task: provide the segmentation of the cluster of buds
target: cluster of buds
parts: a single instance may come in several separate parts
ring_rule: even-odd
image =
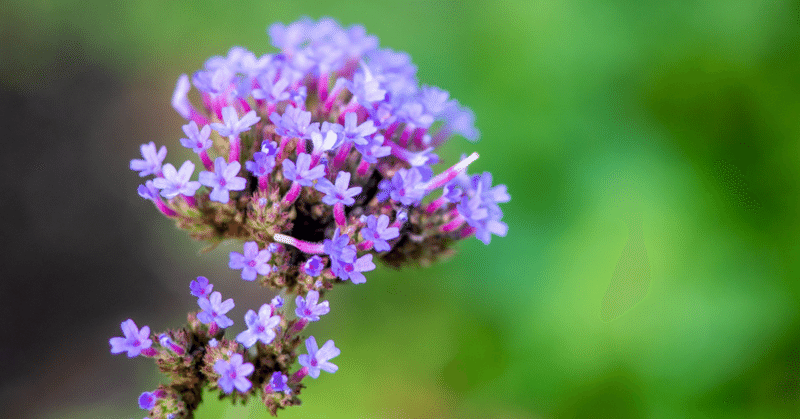
[[[142,159],[131,160],[130,169],[154,178],[139,187],[139,194],[196,239],[214,246],[226,238],[244,241],[242,253],[230,252],[229,268],[241,271],[241,278],[297,296],[297,318],[289,320],[278,310],[283,303],[275,302],[245,316],[248,330],[227,341],[223,331],[233,323],[223,314],[233,306],[233,300],[221,301],[220,293],[198,290],[211,285],[198,278],[191,287],[203,311],[190,315],[187,327],[158,335],[158,350],[151,345],[147,326],[139,330],[131,320],[122,324],[126,338],[112,338],[112,351],[154,357],[173,383],[143,395],[139,405],[149,410],[151,418],[190,417],[206,384],[234,398],[245,398],[257,391],[274,414],[278,408],[297,403],[304,376],[318,377],[320,369],[333,373],[337,367],[328,361],[339,352],[330,340],[319,349],[313,336],[305,340],[308,355],[296,355],[304,326],[328,310],[327,302],[318,306],[319,297],[335,285],[348,281],[357,284],[367,282],[364,273],[375,269],[374,257],[395,268],[408,264],[428,264],[449,253],[455,241],[474,236],[488,245],[492,235],[506,236],[507,228],[498,204],[510,200],[504,185],[493,186],[490,173],[467,175],[467,167],[479,157],[475,152],[438,173],[431,167],[441,161],[433,151],[455,134],[477,141],[473,113],[437,87],[419,86],[408,54],[378,48],[378,41],[359,26],[343,28],[329,18],[316,22],[306,19],[288,25],[274,24],[269,28],[272,44],[282,52],[258,57],[243,48],[233,47],[226,57],[214,56],[193,77],[180,76],[172,100],[173,107],[187,120],[181,144],[197,153],[204,169],[194,181],[195,163],[186,160],[178,169],[165,161],[167,150],[152,143],[141,145]],[[290,375],[290,369],[296,360],[304,367]]]

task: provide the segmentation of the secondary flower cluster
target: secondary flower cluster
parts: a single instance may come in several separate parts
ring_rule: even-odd
[[[247,329],[241,332],[232,340],[225,339],[225,330],[235,324],[226,314],[234,307],[233,299],[222,300],[222,296],[205,277],[199,277],[190,283],[191,294],[198,298],[197,303],[201,310],[189,314],[187,325],[182,328],[152,335],[148,326],[140,328],[130,318],[121,324],[124,337],[110,338],[111,352],[115,354],[126,352],[128,357],[144,356],[154,358],[159,368],[172,382],[168,385],[162,385],[154,391],[141,393],[139,407],[148,411],[149,418],[188,418],[200,403],[203,388],[218,389],[224,396],[245,400],[257,394],[274,415],[279,408],[301,403],[297,397],[303,387],[301,381],[307,376],[317,379],[322,371],[333,373],[339,368],[329,361],[339,355],[339,350],[330,339],[320,349],[313,335],[305,339],[306,354],[297,355],[296,351],[301,342],[300,334],[309,322],[317,321],[330,310],[328,301],[319,302],[320,293],[312,290],[305,296],[296,296],[295,319],[290,319],[281,309],[285,303],[280,296],[274,298],[270,304],[263,304],[257,312],[249,310],[243,318]],[[293,373],[289,373],[296,361],[302,366]]]
[[[298,321],[289,327],[299,329],[328,310],[316,305],[318,295],[347,280],[355,284],[367,282],[364,273],[375,269],[374,258],[396,268],[408,264],[427,264],[449,253],[453,242],[473,235],[488,245],[492,235],[506,236],[507,228],[499,204],[510,200],[504,185],[493,185],[490,173],[467,175],[467,167],[479,157],[475,152],[443,170],[432,167],[441,161],[434,150],[456,134],[474,142],[478,137],[472,112],[437,87],[418,85],[415,68],[407,54],[379,48],[377,38],[366,34],[362,26],[343,28],[329,18],[316,22],[306,19],[288,25],[274,24],[268,29],[273,43],[281,52],[259,56],[237,46],[226,55],[209,58],[202,70],[179,78],[172,100],[173,108],[187,120],[180,144],[197,154],[204,170],[192,181],[195,163],[185,160],[178,169],[164,161],[168,150],[151,142],[141,146],[142,159],[131,160],[130,168],[152,178],[139,187],[139,193],[196,239],[215,245],[226,238],[244,241],[242,252],[230,252],[229,268],[240,271],[241,279],[298,295]],[[237,357],[236,345],[268,344],[276,338],[273,329],[286,320],[266,306],[246,317],[247,331],[236,337],[238,342],[222,344],[222,357],[206,364],[208,376],[230,377],[216,383],[222,390],[245,389],[248,373],[268,370],[244,362],[247,356]],[[220,293],[193,289],[202,309],[195,320],[206,325],[209,339],[233,323],[225,315],[233,300],[221,301]],[[308,340],[309,355],[297,358],[314,378],[321,370],[336,371],[324,358],[338,352],[330,341],[318,350],[313,337]],[[146,329],[138,330],[132,322],[122,327],[127,339],[136,339],[140,353],[153,356]],[[185,331],[203,357],[218,350],[211,350],[191,322]],[[112,339],[112,350],[131,351],[130,347]],[[288,374],[288,364],[269,370]],[[277,377],[273,389],[281,387],[282,378]],[[172,400],[151,395],[144,399]]]

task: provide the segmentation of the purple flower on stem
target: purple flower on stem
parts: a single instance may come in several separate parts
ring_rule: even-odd
[[[291,388],[287,385],[288,377],[280,371],[275,371],[270,378],[269,385],[274,392],[283,392],[286,394],[291,394]]]
[[[377,131],[372,120],[368,120],[360,125],[357,124],[358,117],[356,113],[352,112],[346,114],[344,120],[344,127],[342,134],[345,140],[349,140],[358,145],[366,145],[369,141],[369,137]]]
[[[246,169],[251,172],[254,176],[259,177],[269,175],[272,171],[275,165],[275,157],[263,152],[255,152],[253,155],[253,161],[247,161],[245,164]]]
[[[253,346],[257,341],[261,341],[263,344],[268,345],[273,341],[276,336],[274,329],[280,322],[281,316],[272,316],[272,307],[268,304],[263,304],[259,310],[258,314],[252,310],[248,310],[244,318],[248,329],[237,335],[236,340],[249,348]]]
[[[139,396],[138,403],[140,408],[144,410],[150,411],[155,407],[155,403],[157,398],[153,392],[144,392]]]
[[[200,187],[200,182],[189,180],[193,174],[195,166],[191,161],[185,161],[178,171],[169,163],[164,165],[162,169],[163,178],[157,178],[152,181],[155,187],[161,189],[161,195],[167,198],[172,198],[180,194],[187,196],[193,196]]]
[[[241,133],[249,130],[251,126],[259,122],[261,118],[257,116],[255,111],[251,111],[246,114],[240,119],[236,110],[233,106],[229,106],[222,109],[223,123],[212,123],[211,127],[223,136],[237,136]]]
[[[476,238],[488,245],[491,240],[491,235],[506,236],[508,229],[507,225],[500,220],[503,215],[498,203],[508,202],[510,198],[504,185],[499,185],[492,187],[492,177],[490,173],[486,172],[481,175],[475,175],[471,177],[467,193],[461,198],[461,202],[456,206],[459,216],[475,229]]]
[[[230,199],[230,191],[240,191],[244,189],[246,185],[246,179],[237,176],[242,166],[236,161],[227,164],[223,157],[217,157],[214,163],[214,172],[204,171],[199,174],[199,180],[202,185],[214,188],[209,195],[211,200],[222,203],[227,203]]]
[[[213,284],[211,284],[207,278],[203,276],[198,276],[197,279],[190,282],[190,286],[191,294],[196,297],[201,298],[208,298],[213,289]]]
[[[354,197],[361,193],[362,189],[361,187],[348,188],[351,176],[350,172],[340,172],[337,176],[335,184],[333,184],[325,179],[317,183],[316,189],[326,194],[322,199],[323,202],[332,206],[338,203],[341,203],[347,206],[353,205],[355,201]]]
[[[311,165],[311,156],[301,152],[297,157],[297,164],[288,159],[283,162],[283,173],[285,178],[291,181],[296,182],[303,186],[312,186],[314,181],[325,175],[325,167],[319,164],[312,168]]]
[[[218,359],[214,365],[214,371],[221,376],[218,381],[219,386],[225,393],[229,394],[233,392],[234,387],[238,390],[243,393],[247,391],[251,388],[252,384],[246,377],[254,371],[254,366],[250,363],[244,363],[242,355],[238,353],[234,353],[228,362],[223,359]]]
[[[354,284],[366,283],[366,279],[362,272],[374,270],[376,266],[372,261],[373,254],[367,254],[358,259],[355,245],[349,245],[343,249],[337,257],[331,256],[332,269],[333,273],[343,280],[350,280]]]
[[[320,257],[315,255],[310,258],[304,263],[303,268],[304,272],[310,276],[315,277],[320,275],[324,266]]]
[[[243,250],[243,254],[236,252],[231,252],[229,256],[229,268],[234,269],[242,269],[241,275],[243,280],[252,281],[256,279],[257,274],[264,275],[268,275],[271,271],[271,267],[268,263],[271,257],[271,254],[268,249],[260,250],[256,242],[253,241],[244,243]]]
[[[195,122],[191,121],[190,123],[183,126],[182,129],[188,138],[181,138],[180,141],[183,146],[190,149],[199,154],[211,147],[212,143],[210,139],[211,127],[207,124],[200,130]]]
[[[150,330],[149,326],[143,326],[140,331],[132,319],[128,319],[120,324],[125,337],[114,337],[109,340],[111,347],[111,353],[116,354],[127,351],[128,358],[134,358],[147,349],[151,347],[153,341],[149,338],[150,334]]]
[[[380,190],[379,197],[380,200],[385,200],[388,194],[391,199],[404,205],[414,205],[420,202],[426,194],[424,187],[425,185],[422,174],[415,166],[410,169],[401,169],[393,176],[391,180],[383,180],[379,185]]]
[[[230,298],[222,302],[220,293],[215,291],[211,293],[208,299],[204,298],[198,298],[198,304],[203,311],[197,314],[198,320],[205,324],[209,324],[216,323],[217,326],[221,328],[226,328],[235,324],[232,320],[224,315],[235,306],[233,299]]]
[[[139,171],[139,176],[142,177],[153,174],[158,175],[162,169],[162,163],[166,156],[167,150],[165,146],[162,146],[157,152],[154,142],[140,145],[140,149],[143,159],[134,159],[130,161],[130,170]]]
[[[356,144],[356,149],[362,154],[362,160],[372,164],[376,164],[379,158],[388,156],[391,152],[392,148],[389,146],[384,146],[384,137],[381,135],[377,135],[370,138],[363,144]]]
[[[308,369],[308,374],[313,378],[318,378],[320,374],[320,369],[330,373],[334,373],[338,370],[338,366],[329,361],[340,354],[340,350],[335,347],[333,340],[329,340],[324,344],[322,348],[318,348],[315,338],[311,335],[305,342],[308,354],[298,356],[298,362]]]
[[[367,240],[372,241],[376,251],[387,251],[391,249],[391,246],[386,241],[399,237],[399,229],[396,227],[389,227],[389,216],[382,214],[378,217],[371,215],[366,218],[367,226],[360,231],[366,241]]]
[[[319,292],[311,289],[308,293],[305,299],[301,296],[296,296],[296,309],[295,313],[298,317],[308,321],[318,321],[321,315],[327,314],[330,310],[328,300],[318,304],[319,296]]]
[[[284,305],[284,301],[282,297],[278,295],[271,300],[270,304],[274,309],[278,309],[280,308]]]

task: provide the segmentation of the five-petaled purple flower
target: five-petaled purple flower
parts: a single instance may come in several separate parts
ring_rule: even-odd
[[[223,359],[218,359],[214,365],[214,371],[221,376],[218,381],[219,386],[224,392],[229,394],[233,392],[234,387],[242,393],[246,392],[251,388],[252,384],[246,377],[254,371],[254,366],[250,363],[244,363],[242,355],[238,353],[234,353],[230,358],[230,362]]]
[[[345,139],[360,145],[366,145],[369,141],[369,136],[375,133],[377,131],[372,120],[367,120],[359,126],[357,120],[358,118],[356,113],[350,112],[345,115],[344,127],[342,134]]]
[[[271,271],[271,267],[268,263],[271,257],[271,254],[268,249],[259,250],[257,243],[254,241],[244,243],[243,250],[243,254],[236,252],[231,252],[229,256],[229,268],[234,269],[242,269],[241,277],[245,280],[252,281],[256,279],[257,274],[264,275],[268,275]]]
[[[237,176],[242,166],[237,161],[227,163],[223,157],[217,157],[214,163],[214,172],[204,171],[199,174],[199,180],[201,184],[213,188],[212,192],[208,196],[213,201],[224,203],[230,202],[230,191],[240,191],[244,189],[246,185],[246,179]]]
[[[283,392],[286,394],[291,394],[291,388],[287,385],[288,377],[280,371],[275,371],[272,375],[270,379],[269,384],[274,392]]]
[[[312,186],[314,181],[324,176],[325,172],[324,166],[320,165],[311,168],[311,156],[301,152],[297,157],[297,164],[288,159],[283,161],[283,173],[285,178],[291,181],[296,182],[303,186]]]
[[[200,182],[189,180],[194,172],[195,167],[192,162],[187,160],[182,165],[180,169],[176,170],[173,165],[168,163],[163,166],[162,170],[163,178],[160,177],[153,180],[153,185],[157,188],[161,189],[161,195],[167,198],[172,198],[180,194],[187,196],[193,196],[200,187]]]
[[[270,115],[270,121],[275,125],[277,133],[282,136],[290,138],[294,137],[302,139],[307,139],[310,133],[318,129],[319,123],[311,123],[311,113],[289,105],[285,110],[284,114],[280,115],[275,112]]]
[[[139,171],[139,176],[144,177],[152,174],[156,175],[160,173],[162,168],[162,163],[166,156],[167,150],[165,146],[162,146],[157,152],[154,142],[140,145],[140,149],[143,159],[134,159],[130,161],[130,170]]]
[[[202,129],[198,129],[196,122],[192,121],[190,123],[183,126],[182,129],[188,138],[181,138],[180,141],[183,146],[192,150],[196,153],[200,153],[210,148],[213,142],[210,139],[211,127],[208,125],[204,125]]]
[[[255,111],[251,111],[246,114],[240,119],[235,108],[231,106],[229,106],[222,109],[222,114],[224,123],[212,123],[211,127],[223,136],[235,136],[250,129],[250,127],[260,121],[261,118],[257,116]]]
[[[399,229],[396,227],[389,227],[389,216],[382,214],[377,218],[373,215],[366,217],[367,226],[361,230],[361,233],[366,240],[372,241],[376,251],[387,251],[391,249],[391,246],[386,241],[399,237]]]
[[[111,353],[116,354],[127,351],[128,358],[132,358],[138,356],[142,351],[151,347],[153,341],[149,338],[150,334],[150,330],[149,326],[143,326],[140,331],[132,319],[128,319],[120,324],[125,337],[114,337],[109,340],[111,347]]]
[[[191,294],[196,297],[201,298],[208,298],[213,289],[213,284],[211,284],[207,278],[203,276],[198,276],[197,279],[190,282],[190,286]]]
[[[366,279],[362,272],[374,270],[376,266],[372,261],[373,254],[367,254],[357,259],[357,253],[355,245],[348,245],[337,255],[331,255],[332,270],[334,274],[343,280],[349,280],[354,284],[366,283]]]
[[[314,290],[310,290],[305,299],[301,296],[296,296],[296,310],[295,312],[298,317],[310,321],[318,321],[321,315],[327,314],[330,310],[328,300],[318,304],[319,296],[319,292]]]
[[[202,323],[207,324],[215,323],[221,328],[226,328],[231,326],[235,323],[229,318],[225,314],[235,306],[233,299],[230,298],[222,302],[220,293],[215,291],[207,298],[199,298],[197,302],[200,307],[203,311],[197,314],[197,317]]]
[[[320,275],[324,266],[320,257],[315,255],[310,258],[304,263],[303,268],[304,272],[308,275],[315,277]]]
[[[241,343],[246,347],[252,347],[257,341],[261,341],[264,345],[269,345],[276,336],[274,329],[280,322],[281,317],[276,315],[272,316],[272,307],[268,304],[263,304],[259,310],[258,314],[252,310],[248,310],[244,318],[248,329],[237,335],[236,340]]]
[[[328,361],[340,354],[340,350],[334,346],[333,340],[329,340],[324,344],[322,348],[318,348],[317,343],[314,337],[310,336],[305,342],[308,354],[298,356],[298,362],[308,369],[308,374],[313,378],[318,378],[320,374],[320,369],[330,373],[334,373],[338,370],[338,366]]]
[[[355,201],[353,197],[357,196],[362,191],[361,187],[348,188],[351,175],[349,172],[339,172],[336,179],[335,185],[326,179],[320,180],[316,185],[316,189],[326,194],[322,199],[323,202],[332,206],[338,203],[341,203],[347,206],[353,205]]]

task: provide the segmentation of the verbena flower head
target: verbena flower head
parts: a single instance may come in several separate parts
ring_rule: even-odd
[[[507,232],[498,204],[508,201],[504,186],[464,185],[457,199],[438,199],[440,190],[458,175],[470,179],[465,173],[477,154],[464,164],[439,165],[440,158],[434,151],[456,134],[474,142],[480,136],[474,125],[474,114],[439,87],[419,85],[416,68],[407,54],[379,47],[377,39],[358,26],[344,29],[331,19],[316,21],[305,19],[288,25],[274,24],[268,31],[278,52],[258,56],[238,46],[224,56],[211,57],[192,77],[181,76],[172,101],[178,113],[187,119],[185,145],[208,153],[216,168],[202,173],[200,181],[212,190],[201,192],[192,212],[169,200],[164,211],[196,238],[213,242],[234,237],[264,247],[272,243],[293,242],[277,259],[274,270],[258,272],[269,286],[295,288],[301,266],[315,254],[313,245],[332,238],[338,228],[356,248],[357,260],[368,253],[393,266],[428,263],[452,252],[448,249],[458,240],[473,236],[488,244],[492,235],[504,236]],[[168,200],[180,194],[191,196],[196,186],[188,177],[191,168],[174,171],[166,163],[154,184]],[[161,159],[153,146],[143,147],[142,173],[157,174]],[[407,213],[407,222],[373,228],[362,221],[396,220],[401,212]],[[221,160],[231,173],[239,164],[248,170],[229,174],[216,165]],[[215,147],[208,147],[208,127],[216,131]],[[187,99],[195,89],[201,98],[198,106]],[[327,268],[338,269],[329,258]],[[373,245],[361,245],[361,239]]]
[[[209,58],[201,70],[179,77],[171,102],[177,113],[186,119],[180,144],[196,153],[202,167],[197,180],[192,180],[195,164],[187,160],[178,169],[165,161],[167,149],[152,142],[141,146],[142,159],[131,160],[130,168],[147,178],[137,191],[194,238],[214,246],[229,238],[244,243],[242,252],[229,252],[229,268],[241,271],[241,278],[295,296],[297,318],[288,319],[281,296],[244,315],[246,328],[231,340],[224,329],[234,324],[226,315],[234,306],[232,298],[225,301],[204,276],[189,285],[202,310],[188,314],[188,326],[161,333],[156,348],[151,348],[148,327],[138,330],[131,319],[122,324],[125,337],[111,338],[112,352],[156,357],[159,367],[173,382],[154,398],[146,395],[139,405],[151,407],[150,418],[191,417],[205,385],[217,386],[230,399],[246,398],[257,393],[271,412],[298,403],[305,375],[317,378],[321,371],[334,372],[339,368],[329,361],[340,354],[331,339],[319,349],[313,336],[305,340],[308,354],[296,354],[304,327],[329,312],[329,303],[319,299],[340,283],[364,284],[377,259],[390,266],[425,265],[451,254],[455,242],[473,236],[489,245],[492,236],[506,236],[508,229],[500,205],[511,200],[504,185],[494,185],[491,174],[469,175],[466,170],[478,159],[477,153],[450,161],[437,150],[455,135],[474,142],[479,136],[473,113],[439,87],[421,86],[409,54],[384,48],[360,26],[343,28],[329,17],[316,21],[306,18],[287,25],[276,23],[267,30],[277,51],[259,56],[239,46],[224,55]]]

